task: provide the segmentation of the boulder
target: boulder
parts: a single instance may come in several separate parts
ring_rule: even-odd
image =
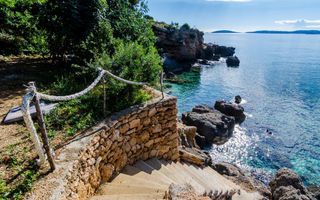
[[[218,55],[214,55],[212,59],[210,60],[215,61],[219,61],[221,57]]]
[[[201,65],[197,63],[196,63],[192,65],[191,70],[193,72],[200,72],[201,70]]]
[[[245,190],[248,192],[253,192],[257,191],[263,196],[269,199],[271,198],[271,193],[266,187],[263,183],[254,178],[251,174],[245,172],[235,165],[228,163],[223,162],[219,163],[215,163],[211,165],[212,168],[225,177],[230,180],[239,185]]]
[[[197,112],[198,108],[202,106],[198,106],[191,112],[186,112],[182,114],[182,120],[184,124],[191,126],[197,126],[197,131],[200,135],[205,137],[206,141],[206,146],[210,146],[212,143],[219,144],[224,144],[231,136],[233,132],[235,124],[235,117],[227,116],[216,110],[211,107],[212,111],[210,112]]]
[[[227,66],[230,67],[238,67],[240,65],[240,61],[238,57],[236,56],[228,56],[226,60]]]
[[[236,104],[240,104],[242,100],[241,96],[240,95],[236,95],[238,96],[235,96],[235,102]]]
[[[179,122],[178,121],[177,125],[179,136],[180,144],[183,146],[191,148],[196,147],[195,137],[196,135],[197,128],[194,126],[187,126]]]
[[[180,147],[179,146],[179,151],[180,159],[186,162],[194,164],[200,166],[208,166],[212,164],[212,160],[210,154],[202,150],[196,148]]]
[[[214,112],[216,111],[214,107],[206,105],[199,105],[195,106],[192,110],[192,112],[201,113],[199,114],[206,113]]]
[[[217,45],[210,43],[206,43],[208,44],[203,44],[201,54],[201,59],[212,60],[214,60],[215,52],[218,46],[219,45]]]
[[[318,200],[320,200],[320,186],[314,184],[310,184],[307,189],[308,189],[309,193],[310,191],[314,197]]]
[[[200,64],[205,65],[210,65],[211,64],[209,60],[203,59],[199,59],[196,61]]]
[[[315,200],[315,199],[312,195],[306,188],[303,184],[302,180],[296,173],[291,170],[287,168],[281,168],[276,174],[275,176],[269,184],[271,191],[273,199],[274,200]]]
[[[198,145],[200,149],[204,149],[206,146],[206,138],[203,136],[197,133],[196,132],[195,140],[197,145]]]
[[[230,103],[227,103],[223,101],[216,101],[214,108],[218,110],[222,113],[229,116],[233,116],[235,119],[237,123],[241,123],[245,120],[246,116],[244,113],[244,108],[238,105]]]
[[[235,48],[234,47],[218,46],[217,47],[215,50],[215,54],[220,56],[223,57],[233,56],[235,52]]]

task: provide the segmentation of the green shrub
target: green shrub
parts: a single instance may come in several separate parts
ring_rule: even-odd
[[[180,29],[186,30],[190,30],[191,28],[189,24],[186,23],[182,25]]]
[[[0,54],[5,55],[16,54],[21,54],[25,53],[30,54],[36,53],[37,54],[48,54],[47,45],[45,32],[38,29],[39,13],[40,7],[43,1],[39,0],[15,0],[17,1],[9,0],[2,0],[0,3],[0,19],[1,23],[0,48]]]

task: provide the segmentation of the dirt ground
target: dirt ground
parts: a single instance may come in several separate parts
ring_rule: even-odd
[[[1,181],[5,183],[6,187],[10,190],[12,194],[27,192],[32,186],[32,182],[48,173],[49,166],[38,168],[34,162],[37,157],[29,134],[23,121],[10,124],[3,124],[2,121],[10,109],[21,105],[23,96],[26,94],[25,89],[25,85],[30,81],[36,81],[37,86],[41,87],[52,79],[52,75],[57,69],[46,59],[35,57],[18,57],[6,58],[0,57],[0,140],[0,187],[1,185]],[[51,140],[51,144],[54,149],[59,149],[65,141],[69,140],[61,134]],[[0,194],[2,188],[0,188]]]

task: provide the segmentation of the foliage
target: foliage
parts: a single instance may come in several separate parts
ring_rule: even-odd
[[[191,29],[190,25],[186,23],[182,25],[180,29],[189,30]]]
[[[96,76],[98,67],[107,69],[116,75],[128,80],[148,82],[151,86],[156,84],[156,76],[161,68],[161,60],[155,47],[156,38],[153,33],[150,17],[145,16],[148,10],[144,1],[133,0],[10,0],[0,1],[0,54],[35,54],[50,55],[61,60],[68,58],[68,66],[74,66],[60,70],[62,74],[57,74],[54,82],[42,90],[37,88],[42,92],[58,95],[66,95],[81,91],[89,85]],[[71,136],[80,131],[91,126],[103,117],[103,90],[101,84],[86,95],[78,99],[60,103],[57,109],[45,118],[49,136],[52,139],[62,132],[67,136]],[[109,77],[106,85],[107,115],[150,99],[150,95],[139,86],[126,85]],[[18,173],[22,174],[23,178],[16,187],[12,188],[0,179],[0,199],[20,199],[32,186],[32,182],[39,177],[39,170],[33,165],[26,170],[19,169],[21,162],[14,154],[10,154],[10,167],[17,168]],[[59,64],[54,66],[64,66]]]
[[[37,23],[39,16],[39,10],[40,6],[43,1],[27,0],[28,1],[20,0],[16,1],[12,0],[4,0],[0,2],[0,25],[1,29],[0,34],[0,54],[5,55],[27,53],[46,54],[47,45],[45,32],[38,29],[37,27]]]
[[[2,162],[7,165],[7,168],[13,169],[19,178],[19,179],[12,182],[10,181],[6,182],[0,178],[0,199],[23,199],[24,193],[30,190],[34,181],[40,176],[40,168],[32,161],[30,161],[28,166],[24,168],[23,164],[28,160],[28,156],[25,155],[30,152],[30,148],[26,147],[22,150],[17,147],[22,144],[19,142],[14,144],[6,146],[4,152],[3,150],[0,154],[2,158]]]
[[[99,11],[104,7],[103,1],[97,0],[70,0],[66,1],[54,0],[47,0],[47,2],[42,5],[40,23],[40,27],[46,31],[48,36],[49,49],[52,56],[62,58],[63,55],[68,54],[76,54],[80,44],[90,34],[92,29],[98,24],[99,18]]]
[[[115,41],[115,52],[112,56],[106,51],[92,63],[88,65],[93,69],[100,67],[110,70],[113,73],[123,78],[134,81],[147,82],[154,86],[155,83],[157,72],[161,69],[160,62],[160,58],[156,53],[156,48],[147,49],[137,42],[125,43],[119,39]],[[103,90],[101,85],[94,89],[89,93],[81,98],[61,103],[57,109],[45,118],[46,122],[50,131],[55,130],[62,130],[67,135],[72,135],[79,131],[89,127],[103,117]],[[106,96],[107,108],[106,106],[107,115],[128,107],[132,105],[137,104],[150,99],[150,95],[143,90],[138,86],[127,85],[109,77],[106,86]],[[77,92],[85,88],[92,80],[84,81],[87,83],[81,85],[77,84],[77,79],[75,74],[70,73],[67,77],[62,78],[50,86],[52,92],[61,95],[65,95]]]

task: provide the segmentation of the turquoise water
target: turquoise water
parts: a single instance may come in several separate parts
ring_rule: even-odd
[[[179,114],[192,109],[195,105],[202,104],[213,105],[216,100],[232,101],[234,96],[241,95],[245,102],[243,106],[247,115],[246,121],[235,129],[234,135],[226,144],[219,146],[213,145],[210,151],[214,161],[225,161],[232,162],[254,173],[257,177],[266,182],[270,179],[279,168],[284,167],[291,168],[300,175],[306,184],[312,183],[320,184],[320,35],[269,35],[247,34],[205,34],[205,42],[210,42],[218,44],[236,47],[236,54],[240,59],[240,68],[228,68],[224,62],[217,63],[213,66],[203,68],[200,74],[194,73],[186,73],[181,76],[192,81],[181,85],[172,84],[171,93],[178,97],[178,104]],[[272,136],[266,133],[267,128],[273,132]]]

